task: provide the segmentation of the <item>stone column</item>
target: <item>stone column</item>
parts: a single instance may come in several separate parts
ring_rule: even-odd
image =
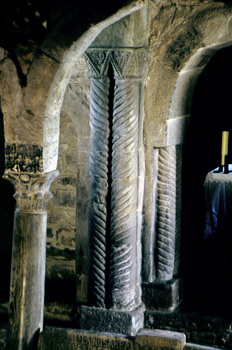
[[[142,130],[143,122],[140,111],[141,97],[141,80],[145,57],[143,49],[125,49],[93,50],[86,54],[88,64],[94,72],[91,83],[91,150],[90,161],[91,191],[89,232],[90,270],[89,286],[90,290],[90,304],[96,307],[82,307],[81,322],[81,328],[103,331],[110,331],[118,333],[135,334],[137,330],[143,326],[143,305],[141,299],[141,283],[140,279],[141,265],[141,225],[144,178]],[[108,72],[108,63],[112,65],[114,76]]]
[[[111,308],[121,310],[133,310],[141,304],[140,266],[141,256],[141,210],[143,194],[143,186],[140,187],[140,182],[144,175],[140,160],[143,155],[143,151],[139,134],[142,128],[142,124],[140,120],[140,88],[142,64],[139,66],[141,51],[121,49],[113,51],[111,55],[111,62],[113,66],[115,80],[113,110],[112,133],[112,167],[111,210],[110,251],[110,260]]]
[[[10,291],[9,314],[7,348],[11,350],[32,350],[36,349],[39,335],[43,328],[44,298],[45,269],[46,259],[46,240],[47,218],[46,206],[49,200],[52,196],[49,190],[51,183],[58,176],[58,171],[45,174],[5,173],[4,178],[8,179],[14,184],[16,191],[14,196],[16,200],[16,207],[14,221],[12,262]]]
[[[181,223],[180,219],[181,215],[181,168],[181,150],[179,146],[170,146],[157,149],[157,165],[158,171],[157,175],[156,192],[157,200],[156,198],[155,245],[154,249],[155,273],[155,281],[152,283],[144,283],[144,301],[148,307],[154,307],[159,310],[173,310],[179,305],[181,298],[181,282],[178,277],[179,269],[180,238],[181,230]]]
[[[109,188],[109,144],[110,140],[109,111],[109,91],[110,81],[108,75],[108,58],[109,54],[103,50],[91,50],[84,55],[90,72],[91,83],[90,118],[91,133],[90,138],[90,158],[89,173],[91,178],[90,193],[89,222],[89,261],[88,284],[88,294],[89,304],[96,307],[105,308],[107,303],[106,296],[107,272],[107,239]]]

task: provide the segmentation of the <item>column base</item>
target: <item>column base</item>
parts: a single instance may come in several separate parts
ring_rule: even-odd
[[[143,283],[142,288],[143,301],[147,308],[154,308],[160,311],[172,311],[176,309],[180,304],[182,300],[182,294],[183,290],[182,285],[182,279],[173,279],[168,281],[164,282]]]
[[[143,304],[140,304],[135,310],[131,311],[125,311],[109,309],[103,309],[94,307],[82,306],[81,311],[81,329],[94,331],[115,333],[119,333],[127,335],[132,336],[136,335],[137,331],[143,327],[144,317],[144,312],[145,308]]]

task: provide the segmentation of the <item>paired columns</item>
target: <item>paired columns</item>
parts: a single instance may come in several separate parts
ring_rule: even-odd
[[[141,97],[141,85],[143,74],[143,68],[145,64],[145,53],[143,49],[90,49],[86,54],[86,60],[90,71],[91,83],[91,103],[90,114],[91,136],[90,162],[91,192],[89,222],[89,261],[90,265],[89,278],[90,304],[94,307],[122,311],[132,311],[141,306],[140,268],[141,254],[141,219],[143,192],[144,169],[143,165],[142,118],[140,109]]]
[[[141,295],[141,242],[144,177],[143,127],[142,98],[142,83],[146,58],[145,49],[89,49],[85,56],[90,71],[91,85],[90,123],[91,127],[90,162],[91,191],[89,214],[89,300],[91,307],[82,307],[81,328],[122,333],[134,335],[143,325],[143,305]],[[6,173],[5,177],[13,183],[16,189],[15,197],[17,206],[14,219],[13,247],[11,281],[8,341],[8,350],[35,349],[39,334],[43,326],[44,290],[46,254],[47,203],[51,196],[48,188],[59,173],[55,171],[47,174]],[[172,309],[178,302],[178,287],[175,276],[178,271],[178,247],[180,227],[178,208],[181,188],[177,168],[180,163],[178,147],[172,146],[158,149],[157,162],[156,201],[155,244],[154,249],[155,283],[149,283],[144,290],[145,300],[147,293],[154,300],[160,300],[161,294],[168,300],[163,309]],[[169,292],[170,298],[166,297]]]
[[[7,341],[7,348],[11,350],[36,349],[39,335],[43,328],[44,300],[45,267],[46,261],[46,247],[47,213],[46,208],[49,200],[52,196],[49,190],[51,184],[58,174],[58,170],[50,173],[44,174],[10,173],[5,173],[4,177],[12,182],[15,187],[16,191],[14,196],[16,200],[16,208],[14,218],[13,243],[11,275],[9,311],[9,319]]]
[[[143,118],[140,105],[143,105],[142,92],[143,69],[146,65],[145,49],[92,49],[86,51],[85,57],[89,68],[91,81],[91,103],[90,114],[91,136],[90,163],[91,190],[89,221],[89,300],[92,307],[111,310],[131,311],[142,305],[141,298],[140,264],[141,258],[141,229],[144,181]],[[164,310],[172,310],[179,304],[181,296],[181,282],[178,278],[181,228],[180,222],[181,198],[181,146],[173,146],[154,149],[155,170],[156,178],[154,182],[154,218],[151,241],[145,231],[143,238],[143,262],[151,267],[146,267],[153,280],[144,278],[143,289],[143,300],[149,306]]]

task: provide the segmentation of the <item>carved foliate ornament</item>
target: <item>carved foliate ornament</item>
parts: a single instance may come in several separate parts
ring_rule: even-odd
[[[37,173],[43,171],[43,150],[41,146],[37,145],[19,144],[14,143],[10,144],[5,144],[5,163],[7,171],[17,173]]]
[[[49,191],[50,186],[59,173],[58,171],[54,171],[46,174],[21,174],[6,172],[3,177],[11,182],[14,186],[16,191],[14,195],[16,202],[17,209],[27,212],[40,212],[45,211],[49,200],[52,198],[52,194]]]

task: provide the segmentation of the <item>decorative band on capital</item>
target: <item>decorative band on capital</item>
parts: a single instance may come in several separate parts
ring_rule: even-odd
[[[16,202],[17,209],[27,212],[36,212],[45,211],[47,207],[48,201],[52,198],[52,194],[49,191],[50,186],[57,177],[60,171],[56,170],[48,173],[37,174],[25,173],[15,173],[6,171],[3,177],[11,182],[14,186],[16,191],[14,195]]]
[[[11,172],[18,173],[43,173],[43,149],[41,145],[34,144],[6,143],[5,148],[5,162],[6,170]]]
[[[90,77],[96,79],[106,79],[108,74],[109,64],[111,63],[114,72],[115,78],[120,79],[142,79],[144,74],[144,69],[147,64],[147,59],[146,50],[143,48],[123,48],[107,49],[91,48],[86,51],[85,56],[86,61],[90,72]]]

